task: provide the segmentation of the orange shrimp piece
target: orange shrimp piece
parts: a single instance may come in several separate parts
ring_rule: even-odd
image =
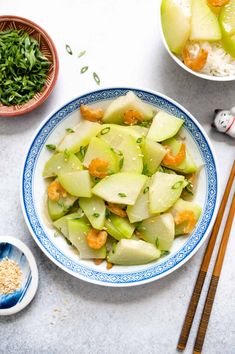
[[[108,174],[108,165],[109,165],[108,161],[97,158],[91,161],[89,166],[88,168],[90,175],[95,176],[93,177],[103,178],[107,176]]]
[[[209,5],[216,7],[220,7],[226,5],[228,3],[229,3],[230,0],[208,0]]]
[[[100,265],[103,261],[103,259],[94,259],[94,262],[96,265]]]
[[[171,149],[167,146],[164,147],[167,149],[167,153],[164,158],[163,161],[164,164],[171,166],[176,166],[180,164],[185,159],[186,155],[186,147],[184,143],[182,143],[179,152],[178,151],[177,155],[173,155]]]
[[[109,262],[107,262],[106,269],[108,270],[112,268],[113,266],[113,264]]]
[[[107,235],[108,235],[106,231],[102,230],[91,229],[88,233],[86,237],[87,243],[90,248],[98,250],[104,246],[107,240]]]
[[[82,117],[86,120],[88,120],[92,122],[98,122],[102,120],[103,116],[103,110],[99,108],[95,109],[91,108],[86,105],[81,104],[83,105],[80,106],[80,110]]]
[[[65,198],[67,195],[67,193],[58,181],[55,180],[48,186],[47,191],[49,199],[53,201],[58,201],[61,197]]]
[[[187,47],[185,47],[182,54],[183,60],[185,65],[189,68],[195,71],[200,71],[205,65],[207,60],[208,54],[208,53],[205,49],[201,48],[196,58],[192,58],[190,55],[190,53]]]
[[[134,125],[138,123],[138,121],[142,121],[143,120],[143,116],[142,113],[139,112],[135,110],[126,110],[128,111],[124,112],[124,123],[128,125]]]
[[[184,229],[184,233],[186,234],[190,233],[194,229],[196,222],[195,216],[193,212],[189,210],[186,210],[178,213],[177,214],[174,219],[175,220],[175,224],[178,225],[185,221],[188,221],[188,223],[186,227]]]
[[[123,218],[125,218],[127,215],[126,211],[122,209],[121,208],[119,205],[112,203],[108,203],[107,208],[114,214]]]

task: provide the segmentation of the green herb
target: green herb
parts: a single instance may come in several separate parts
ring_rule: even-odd
[[[179,189],[181,187],[184,182],[185,181],[180,181],[176,182],[171,188],[172,189],[176,190],[174,189]]]
[[[118,193],[118,196],[122,198],[126,197],[128,196],[124,193],[120,193],[122,192]]]
[[[98,73],[93,72],[93,77],[95,81],[97,84],[98,85],[100,85],[100,79],[98,75],[96,74]]]
[[[74,133],[74,130],[70,128],[66,128],[66,131],[69,133]]]
[[[64,151],[64,155],[66,159],[69,159],[70,155],[70,153],[66,148]]]
[[[161,256],[165,256],[171,253],[170,252],[170,251],[163,250],[162,252],[161,250]]]
[[[110,217],[111,213],[106,207],[105,213],[105,217],[108,218]]]
[[[80,157],[81,155],[82,162],[85,156],[86,151],[86,147],[85,146],[81,146],[79,152]]]
[[[56,146],[52,144],[47,144],[46,147],[48,150],[52,151],[56,150]]]
[[[41,92],[46,82],[49,69],[51,64],[47,58],[41,53],[38,42],[23,30],[15,30],[11,29],[11,30],[0,32],[0,102],[4,105],[8,106],[22,104],[32,99],[37,92]]]
[[[65,240],[70,247],[72,244],[66,237]]]
[[[81,68],[80,72],[81,74],[85,73],[88,69],[88,66],[85,66]]]
[[[146,187],[143,192],[145,194],[149,191],[149,187]]]
[[[138,138],[136,141],[136,143],[141,143],[142,142],[142,138]]]
[[[96,218],[97,218],[101,215],[98,213],[94,213],[92,216]]]
[[[122,156],[119,161],[119,168],[120,170],[123,166],[124,162],[124,156]]]
[[[78,55],[78,59],[79,58],[86,54],[86,50],[83,50],[85,51],[81,51]]]
[[[63,200],[58,201],[57,203],[63,210],[63,212],[67,212],[70,208],[70,207],[65,205]]]
[[[147,121],[143,121],[139,124],[141,125],[139,126],[146,127],[148,128],[150,125],[151,124]]]
[[[107,128],[102,129],[100,133],[102,135],[103,135],[107,134],[110,130],[112,128],[108,127],[105,127]]]
[[[72,50],[70,46],[66,44],[66,50],[70,56],[71,55],[73,54]]]
[[[193,190],[193,184],[190,182],[188,182],[187,187],[186,185],[185,190],[188,194],[193,195],[194,195]]]
[[[143,174],[150,177],[151,175],[151,174],[148,169],[146,164],[145,166],[144,164],[142,174]]]

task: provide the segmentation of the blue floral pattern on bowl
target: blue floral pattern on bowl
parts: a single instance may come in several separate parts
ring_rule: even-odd
[[[199,126],[184,109],[180,107],[169,99],[160,94],[131,88],[113,88],[111,89],[104,89],[86,94],[75,99],[66,104],[50,117],[43,125],[35,137],[31,145],[25,161],[22,178],[22,201],[25,214],[26,220],[36,241],[51,259],[65,270],[79,278],[99,284],[104,285],[122,286],[127,285],[144,283],[158,278],[178,267],[189,257],[202,242],[214,216],[214,213],[217,208],[218,188],[218,179],[214,157],[210,147],[204,134]],[[52,131],[70,114],[79,108],[81,104],[91,104],[116,98],[127,93],[130,89],[142,100],[160,109],[168,112],[184,120],[184,126],[187,131],[193,138],[200,152],[204,165],[207,183],[207,191],[206,201],[203,214],[194,231],[181,249],[161,263],[149,264],[145,270],[139,271],[133,271],[130,266],[130,271],[119,273],[106,272],[97,270],[74,261],[61,252],[49,238],[45,232],[40,222],[35,208],[32,185],[33,185],[34,171],[38,157]]]

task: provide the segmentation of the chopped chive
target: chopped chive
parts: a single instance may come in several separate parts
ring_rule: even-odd
[[[175,190],[175,189],[179,189],[182,185],[184,182],[185,181],[179,181],[175,183],[171,188]]]
[[[46,147],[48,150],[52,151],[56,150],[56,146],[52,144],[47,144]]]
[[[83,50],[85,51],[81,51],[78,55],[78,59],[79,58],[86,54],[86,50]]]
[[[66,50],[69,55],[73,55],[73,53],[71,48],[67,43],[66,46]]]
[[[66,131],[69,133],[74,133],[74,130],[70,128],[66,128]]]
[[[64,155],[67,160],[70,156],[70,153],[66,148],[64,151]]]
[[[124,193],[120,192],[119,194],[118,192],[118,196],[122,198],[123,198],[128,196]]]
[[[81,74],[85,73],[88,69],[88,66],[85,66],[81,68],[80,72]]]
[[[81,146],[79,151],[82,157],[84,158],[86,150],[85,146]]]
[[[100,133],[102,135],[103,135],[107,134],[110,130],[112,128],[108,127],[105,127],[107,128],[102,129]]]
[[[164,256],[170,254],[170,251],[163,250],[162,252],[161,250],[161,256]]]
[[[190,195],[194,195],[193,190],[193,185],[190,181],[185,188],[186,192],[190,194]]]
[[[96,72],[93,72],[93,77],[95,81],[97,84],[98,85],[100,85],[100,79]]]
[[[124,162],[124,158],[123,155],[119,161],[119,168],[120,170],[123,166]]]
[[[6,106],[21,105],[30,100],[36,95],[34,94],[41,92],[46,82],[51,63],[40,50],[40,46],[37,40],[33,38],[23,29],[18,30],[10,29],[9,30],[0,32],[0,102]]]
[[[138,138],[136,141],[136,143],[141,143],[142,142],[142,138]]]
[[[98,213],[94,213],[92,216],[96,218],[97,218],[101,215]]]
[[[149,191],[149,187],[146,187],[143,192],[145,194]]]

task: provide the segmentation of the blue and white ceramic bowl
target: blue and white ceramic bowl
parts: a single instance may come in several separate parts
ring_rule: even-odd
[[[38,285],[38,272],[36,263],[34,257],[31,252],[25,244],[21,241],[13,237],[7,236],[0,236],[0,263],[3,259],[7,258],[16,262],[18,265],[22,273],[22,280],[21,285],[19,289],[9,294],[0,294],[0,315],[8,315],[13,314],[20,311],[30,303],[34,296],[36,292]]]
[[[65,104],[43,121],[33,139],[25,160],[22,176],[22,206],[26,222],[35,240],[46,255],[62,269],[76,277],[95,284],[110,286],[131,286],[150,282],[166,275],[183,265],[199,248],[203,243],[211,230],[217,210],[218,202],[218,178],[215,157],[209,140],[201,126],[194,117],[181,106],[169,98],[159,93],[139,89],[127,88],[108,88],[85,94]],[[106,270],[105,263],[97,266],[91,261],[80,260],[77,252],[67,244],[63,237],[55,237],[55,232],[48,218],[45,205],[46,183],[42,177],[43,166],[51,153],[45,148],[46,144],[57,144],[65,134],[65,129],[76,125],[80,119],[79,110],[80,104],[88,104],[105,108],[110,101],[124,94],[130,90],[134,91],[141,99],[154,107],[171,113],[185,121],[182,133],[197,164],[202,166],[195,200],[202,206],[203,210],[201,217],[193,233],[188,238],[179,237],[175,240],[170,254],[153,263],[137,266],[115,266],[110,270]]]

